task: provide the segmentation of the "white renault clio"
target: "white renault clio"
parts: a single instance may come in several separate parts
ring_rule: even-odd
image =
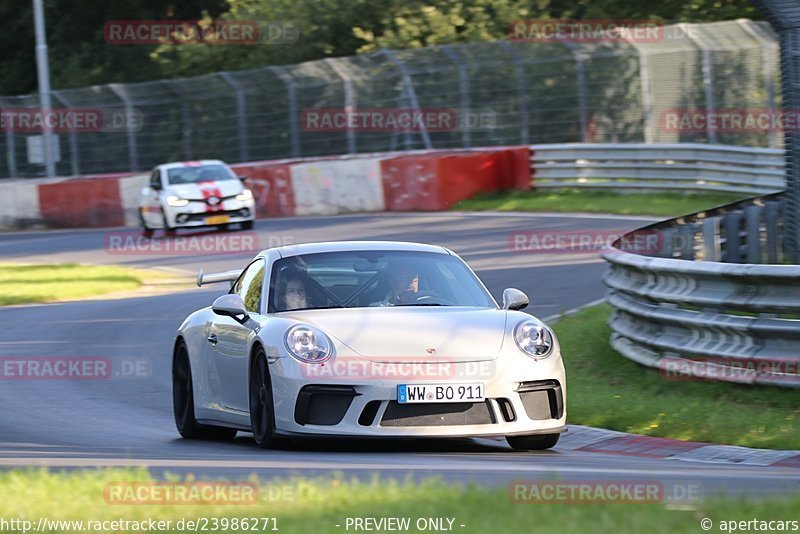
[[[251,229],[255,219],[255,205],[252,192],[244,186],[244,177],[239,177],[221,160],[201,160],[197,161],[166,163],[158,166],[152,172],[148,186],[141,190],[139,203],[140,221],[145,237],[151,237],[155,229],[162,229],[168,235],[174,235],[176,229],[214,226],[226,230],[230,224],[239,223],[243,229]]]

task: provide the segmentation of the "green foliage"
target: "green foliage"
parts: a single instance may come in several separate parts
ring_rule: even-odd
[[[510,21],[543,18],[590,19],[657,19],[666,22],[700,22],[760,17],[748,0],[663,0],[659,2],[642,2],[638,0],[373,0],[191,0],[165,3],[160,0],[113,0],[98,3],[92,0],[45,0],[52,83],[55,89],[116,82],[121,83],[204,74],[221,70],[235,70],[294,63],[327,57],[344,56],[386,48],[404,49],[451,43],[486,41],[506,38]],[[292,44],[221,45],[109,45],[103,39],[103,25],[110,20],[150,19],[193,20],[218,18],[231,20],[292,21],[300,26],[300,39]],[[0,82],[0,94],[20,94],[36,91],[33,24],[31,3],[0,0],[0,12],[5,30],[0,37],[0,63],[4,76]]]

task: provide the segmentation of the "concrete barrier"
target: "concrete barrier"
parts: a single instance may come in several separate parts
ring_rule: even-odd
[[[426,211],[443,210],[476,193],[507,189],[530,189],[529,147],[500,147],[460,151],[429,151],[416,153],[364,155],[300,160],[250,162],[231,165],[236,173],[249,178],[248,183],[256,198],[257,214],[259,218],[301,215],[330,215],[342,213],[418,210]],[[22,228],[30,226],[67,227],[137,226],[139,222],[138,201],[140,190],[147,185],[149,174],[132,173],[52,179],[6,180],[0,198],[0,228]]]

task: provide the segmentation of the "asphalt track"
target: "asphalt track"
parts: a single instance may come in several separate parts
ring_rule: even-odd
[[[559,447],[545,452],[515,452],[500,440],[359,441],[306,441],[284,450],[258,450],[248,434],[240,433],[234,443],[193,442],[180,439],[175,430],[171,410],[170,351],[175,330],[187,313],[209,304],[224,288],[215,286],[172,294],[115,300],[102,300],[0,308],[0,356],[105,356],[113,362],[114,375],[108,380],[0,380],[0,467],[41,466],[76,468],[143,464],[155,472],[192,472],[201,477],[241,478],[255,473],[263,479],[293,474],[325,475],[334,471],[361,477],[382,476],[403,478],[436,475],[451,481],[502,485],[514,480],[556,477],[569,480],[636,480],[699,485],[706,496],[717,493],[763,495],[800,491],[800,468],[710,464],[582,452]],[[513,253],[508,238],[516,231],[624,231],[643,225],[644,219],[598,216],[445,214],[369,215],[259,220],[255,230],[262,245],[350,239],[400,240],[442,244],[460,253],[481,277],[498,300],[504,287],[519,287],[533,299],[527,311],[546,318],[603,297],[602,277],[606,265],[594,254]],[[122,230],[101,230],[0,233],[0,260],[7,261],[87,262],[165,268],[189,275],[201,268],[207,272],[243,267],[252,253],[202,256],[150,254],[118,255],[107,251],[108,233]]]

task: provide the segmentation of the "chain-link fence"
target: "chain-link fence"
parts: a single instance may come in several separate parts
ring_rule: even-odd
[[[706,24],[666,25],[661,38],[651,42],[500,41],[397,51],[385,50],[372,54],[234,72],[223,72],[191,78],[132,84],[119,84],[53,91],[53,107],[113,110],[115,123],[101,131],[68,131],[57,133],[58,175],[69,175],[146,170],[165,161],[217,158],[232,162],[413,149],[576,142],[706,142],[765,147],[782,146],[780,131],[676,131],[663,127],[666,110],[773,109],[780,108],[779,52],[776,36],[767,24],[743,20]],[[317,109],[451,109],[459,119],[458,126],[448,130],[363,131],[355,128],[321,132],[305,127],[301,119],[305,111]],[[6,156],[0,160],[0,176],[41,176],[45,171],[31,147],[35,133],[5,131],[0,143]],[[37,96],[0,97],[0,109],[37,108]]]

